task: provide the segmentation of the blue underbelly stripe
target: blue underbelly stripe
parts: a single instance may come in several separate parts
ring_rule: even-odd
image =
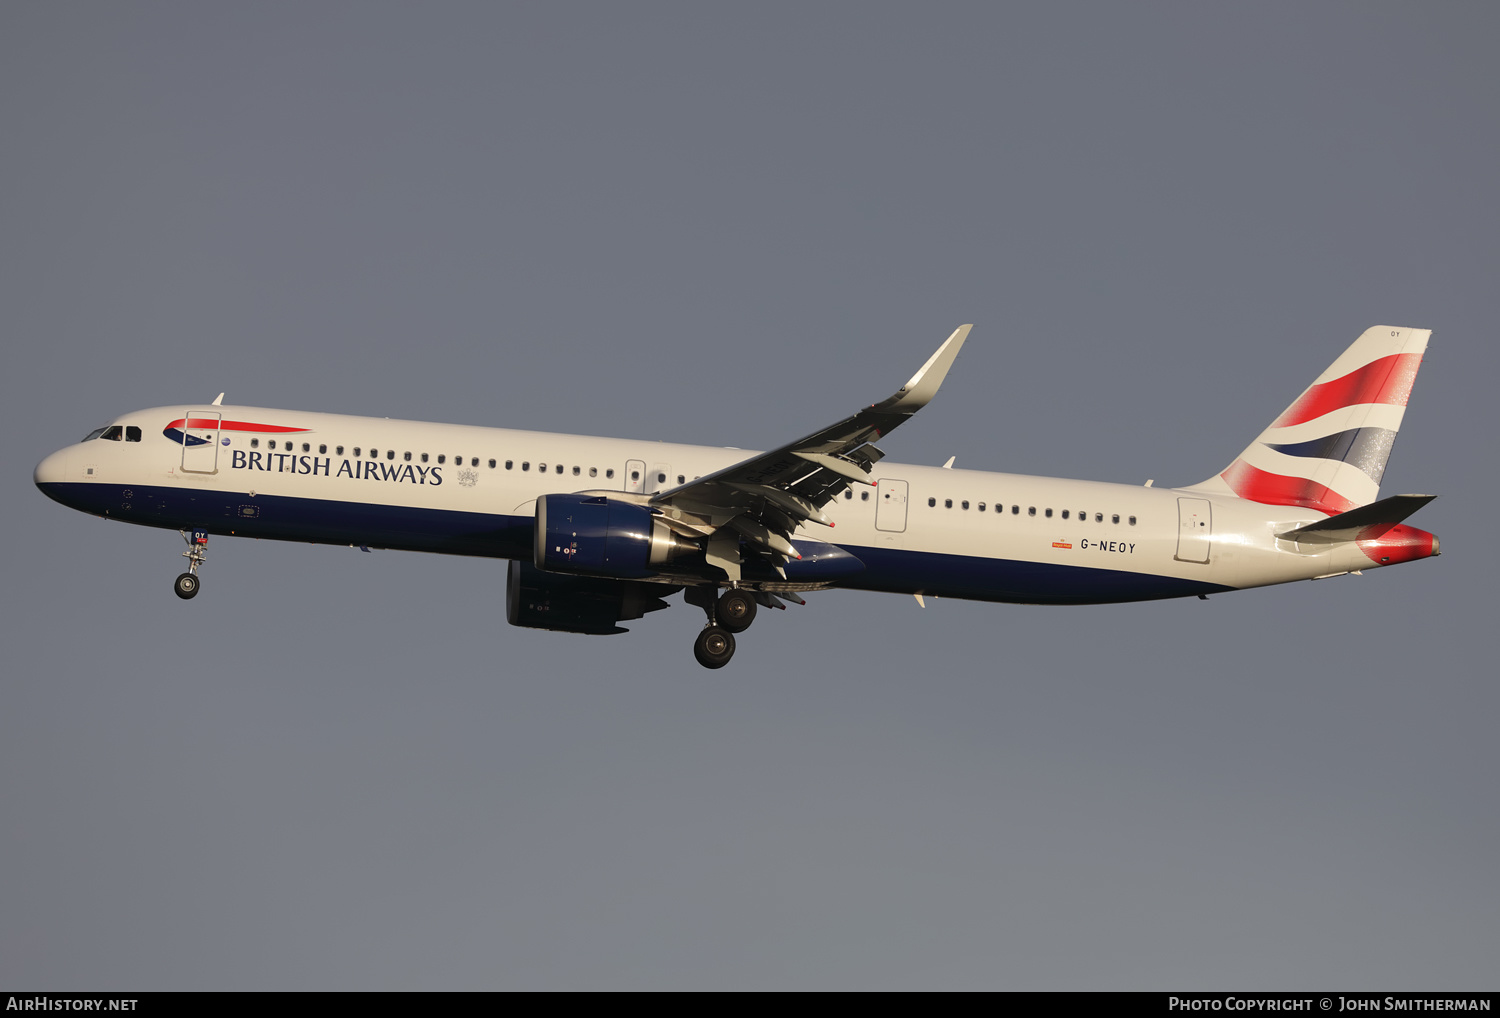
[[[258,494],[253,498],[243,493],[100,483],[56,483],[39,486],[48,497],[77,510],[112,519],[168,529],[203,528],[210,534],[528,560],[532,557],[533,517]],[[841,546],[865,563],[865,570],[839,583],[838,587],[904,593],[919,591],[931,596],[1018,603],[1083,604],[1147,600],[1214,593],[1235,589],[1207,582],[1093,567],[845,545]]]

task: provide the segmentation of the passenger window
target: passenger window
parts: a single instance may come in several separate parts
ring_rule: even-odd
[[[410,462],[412,459],[412,454],[409,450],[403,453],[403,460],[406,462]]]
[[[1095,522],[1099,523],[1103,522],[1103,513],[1095,513]]]
[[[537,466],[538,472],[543,473],[547,473],[547,465],[544,463],[539,463]],[[461,462],[461,457],[460,459],[456,462]]]
[[[597,467],[591,467],[589,470],[589,476],[592,478],[597,476]]]
[[[928,500],[929,507],[935,507],[936,503],[936,499],[934,497],[930,497]]]
[[[986,503],[981,501],[977,506],[977,511],[984,512],[986,508]]]
[[[374,448],[369,449],[369,459],[378,459],[378,451]]]
[[[394,460],[395,456],[395,450],[388,450],[386,455],[388,460]]]
[[[429,454],[425,453],[420,454],[420,462],[425,463],[429,462]]]
[[[1011,509],[1013,515],[1018,515],[1020,511],[1019,505],[1013,505]]]
[[[513,470],[514,461],[512,460],[506,460],[504,466],[506,470]]]
[[[581,468],[575,465],[572,469],[572,475],[576,477],[581,475]]]
[[[969,500],[963,500],[961,503],[961,508],[964,510],[968,510],[970,506]]]
[[[613,468],[608,468],[606,471],[606,479],[612,479],[614,475],[614,471]]]
[[[1045,510],[1045,517],[1050,519],[1053,515],[1053,511],[1050,507]]]
[[[319,454],[322,455],[327,453],[327,444],[320,444],[319,449]]]
[[[1036,516],[1037,508],[1033,506],[1028,508],[1028,515],[1032,517]]]
[[[492,458],[488,460],[488,467],[493,470],[497,465],[497,461]]]
[[[678,475],[677,480],[677,484],[681,485],[685,483],[685,475]]]
[[[336,455],[343,456],[344,452],[344,446],[340,445],[336,447]]]
[[[1137,521],[1135,516],[1129,516],[1128,521],[1130,526],[1135,526]]]
[[[443,454],[439,454],[437,457],[437,464],[444,464],[446,461],[446,456]],[[357,457],[358,451],[356,448],[355,453]]]
[[[861,491],[861,501],[868,501],[871,494],[867,491]]]
[[[1069,518],[1069,511],[1065,509],[1061,513],[1061,518],[1065,520]]]
[[[521,465],[522,472],[530,471],[530,463],[527,461],[523,461]],[[441,456],[440,459],[441,462]]]
[[[853,496],[852,490],[845,489],[844,494],[844,498],[847,500],[852,500]]]
[[[640,475],[639,471],[631,471],[631,481],[637,481],[640,479]]]
[[[352,450],[352,456],[356,458],[361,456],[361,447],[354,447]],[[254,445],[256,440],[252,440],[252,448]]]
[[[944,500],[945,508],[951,509],[953,505],[953,502],[951,498]]]
[[[666,474],[658,472],[658,483],[662,483],[666,482]]]
[[[302,446],[302,452],[306,453],[311,451],[310,443],[304,442]],[[410,458],[410,454],[408,454],[408,459]]]
[[[136,426],[127,426],[125,430],[125,440],[128,442],[140,442],[142,439],[142,432],[140,427]]]
[[[1117,525],[1120,521],[1120,518],[1118,514],[1112,514],[1112,523]]]
[[[250,442],[251,449],[259,448],[259,438],[252,438]],[[357,449],[355,455],[359,455]]]

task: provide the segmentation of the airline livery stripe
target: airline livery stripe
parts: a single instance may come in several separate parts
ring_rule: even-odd
[[[304,432],[311,429],[261,424],[249,422],[223,421],[221,426],[219,419],[209,418],[193,418],[191,419],[179,419],[170,423],[165,427],[180,429],[185,427],[202,429],[252,432],[263,433],[277,433]]]
[[[1405,406],[1421,362],[1421,353],[1406,353],[1382,357],[1337,379],[1313,385],[1274,422],[1271,427],[1285,427],[1305,422],[1342,408],[1359,404],[1387,404]]]
[[[1299,443],[1287,444],[1266,443],[1270,448],[1287,455],[1345,462],[1358,468],[1378,484],[1381,480],[1396,432],[1385,428],[1367,427],[1348,430],[1324,437]]]
[[[1335,515],[1357,507],[1356,503],[1323,485],[1305,478],[1280,475],[1258,469],[1238,458],[1221,476],[1234,492],[1244,499],[1264,504],[1296,506],[1315,510],[1330,515]]]

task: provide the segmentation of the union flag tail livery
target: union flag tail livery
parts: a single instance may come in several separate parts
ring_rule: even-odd
[[[723,667],[760,610],[806,604],[803,593],[837,587],[973,600],[1067,605],[1188,597],[1361,571],[1438,555],[1438,538],[1405,523],[1432,495],[1379,496],[1380,484],[1430,332],[1381,326],[1367,330],[1223,472],[1195,486],[1174,489],[893,463],[876,444],[933,399],[970,333],[958,328],[894,395],[769,452],[224,405],[220,399],[127,413],[37,464],[34,483],[53,500],[98,517],[181,532],[190,566],[173,584],[182,600],[197,596],[210,535],[509,558],[505,614],[515,626],[579,634],[623,633],[620,624],[664,608],[678,591],[707,617],[694,642],[694,656],[707,668]]]
[[[1427,330],[1379,326],[1369,329],[1337,359],[1218,476],[1195,487],[1210,491],[1230,491],[1244,499],[1268,505],[1299,506],[1329,515],[1342,513],[1377,500],[1380,483],[1431,333]]]

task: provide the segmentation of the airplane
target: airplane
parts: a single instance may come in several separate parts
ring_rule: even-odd
[[[810,591],[839,588],[980,601],[1069,605],[1190,597],[1345,574],[1439,555],[1438,537],[1403,522],[1435,496],[1409,494],[1378,498],[1382,475],[1431,331],[1380,326],[1366,330],[1220,473],[1196,484],[1170,488],[1005,474],[887,462],[876,444],[935,397],[972,328],[958,327],[895,395],[769,452],[225,405],[222,400],[129,412],[39,462],[33,477],[40,491],[65,506],[103,518],[180,531],[189,568],[173,584],[178,598],[196,597],[210,534],[508,559],[507,620],[514,626],[593,635],[627,632],[620,624],[666,607],[678,591],[707,618],[694,643],[695,658],[708,669],[725,666],[760,608],[783,609]]]

